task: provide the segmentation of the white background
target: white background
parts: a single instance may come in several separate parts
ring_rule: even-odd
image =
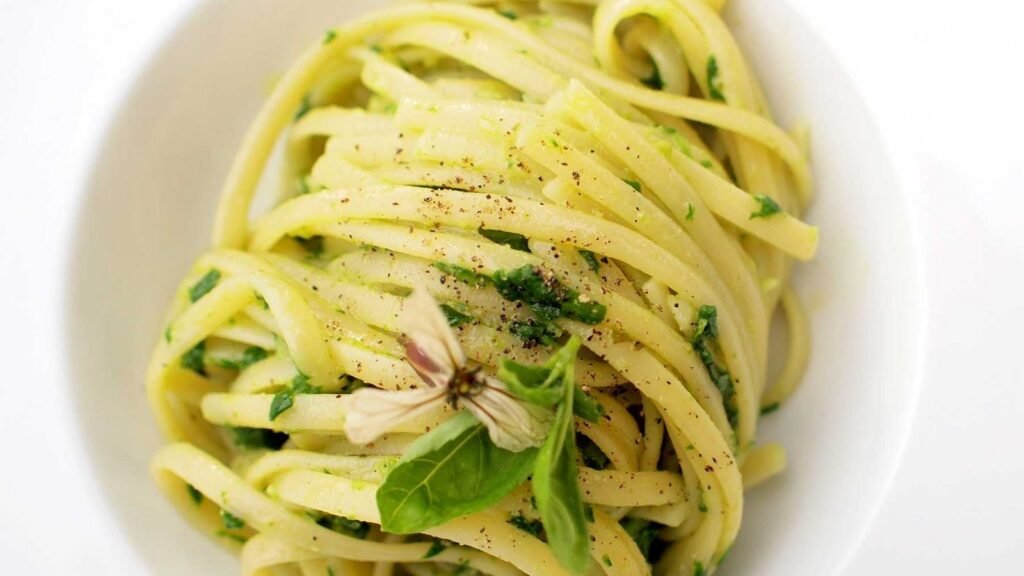
[[[835,50],[887,131],[902,134],[923,185],[912,203],[920,212],[930,296],[927,357],[922,395],[905,455],[875,524],[844,574],[1021,574],[1019,551],[1024,548],[1024,362],[1024,185],[1024,6],[1003,0],[887,0],[791,0]],[[6,369],[0,387],[0,551],[7,568],[29,574],[128,574],[117,525],[104,509],[69,426],[39,424],[70,418],[59,332],[64,258],[81,181],[103,126],[140,65],[195,0],[66,2],[0,0],[0,357]]]

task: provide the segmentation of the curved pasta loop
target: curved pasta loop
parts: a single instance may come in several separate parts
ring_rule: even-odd
[[[402,392],[423,384],[408,361],[400,321],[412,290],[424,290],[440,303],[463,351],[473,366],[493,375],[504,360],[543,365],[570,334],[584,342],[575,366],[576,381],[604,410],[597,423],[576,419],[580,491],[588,508],[591,564],[586,574],[711,574],[736,539],[743,515],[744,491],[783,470],[787,456],[778,444],[755,444],[758,420],[794,392],[809,358],[809,322],[789,281],[792,259],[809,260],[817,252],[817,229],[801,220],[812,188],[805,148],[774,123],[759,85],[720,16],[721,0],[589,0],[498,3],[486,1],[402,4],[330,29],[282,78],[245,137],[226,181],[215,222],[214,250],[199,258],[178,289],[146,375],[150,405],[169,444],[156,455],[151,468],[164,493],[198,528],[241,556],[242,574],[455,574],[460,565],[499,576],[567,574],[538,532],[519,529],[539,519],[525,483],[493,507],[410,536],[383,533],[375,493],[410,444],[454,415],[447,403],[402,423],[371,444],[357,444],[344,435],[349,392],[367,386]],[[568,313],[543,312],[497,283],[514,272],[534,275],[580,302],[599,302],[602,316],[589,324]],[[285,152],[273,207],[251,220],[250,207],[275,145],[283,139]],[[768,385],[769,340],[775,315],[785,320],[788,345],[781,374]]]

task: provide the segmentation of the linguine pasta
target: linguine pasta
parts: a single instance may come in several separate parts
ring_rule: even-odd
[[[410,446],[457,415],[456,403],[440,403],[365,443],[345,433],[346,416],[359,389],[406,391],[423,387],[422,375],[408,360],[402,316],[414,291],[424,291],[440,304],[468,363],[494,377],[505,361],[541,366],[573,336],[583,343],[567,374],[602,412],[595,422],[574,418],[579,490],[588,515],[589,558],[585,574],[710,574],[720,565],[741,527],[744,490],[782,470],[786,456],[777,444],[756,444],[757,420],[793,393],[808,356],[807,320],[788,282],[793,260],[810,260],[817,248],[817,229],[800,220],[812,193],[804,132],[788,133],[774,123],[760,88],[712,0],[404,3],[331,28],[306,51],[278,84],[247,134],[226,182],[216,217],[213,246],[183,279],[146,375],[151,408],[170,443],[152,461],[157,480],[167,497],[201,530],[240,555],[243,574],[326,575],[450,574],[553,575],[573,573],[553,550],[529,483],[522,483],[491,506],[410,535],[384,532],[377,494]],[[780,377],[769,383],[767,365],[771,322],[777,311],[787,325],[788,350]],[[279,181],[279,199],[270,210],[251,218],[251,203],[260,180]],[[523,284],[539,279],[563,299],[553,311],[530,300]],[[267,173],[268,158],[283,140],[285,161],[279,172]]]

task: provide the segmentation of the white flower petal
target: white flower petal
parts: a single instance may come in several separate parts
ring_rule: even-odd
[[[411,295],[405,299],[399,321],[399,325],[407,339],[406,349],[409,362],[431,386],[446,386],[457,369],[465,366],[466,358],[454,334],[438,304],[426,290],[415,288]]]
[[[390,430],[403,423],[443,406],[447,390],[443,388],[425,388],[413,390],[387,391],[374,388],[361,388],[349,395],[343,396],[346,409],[346,419],[344,425],[345,434],[353,443],[362,444],[371,442]]]
[[[466,409],[487,426],[490,438],[496,446],[514,452],[541,445],[547,436],[553,416],[552,410],[522,402],[513,396],[496,380],[488,378],[487,384],[479,393],[461,400]]]

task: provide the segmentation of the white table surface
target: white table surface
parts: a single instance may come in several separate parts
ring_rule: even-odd
[[[884,131],[902,135],[906,161],[915,163],[923,185],[912,203],[920,212],[929,286],[929,337],[922,395],[904,457],[874,525],[843,574],[1024,574],[1018,555],[1024,543],[1024,399],[1024,334],[1024,134],[1023,6],[1001,0],[958,2],[950,0],[791,0],[830,43],[874,109]],[[81,180],[106,121],[132,76],[171,27],[197,0],[127,1],[0,0],[0,283],[0,353],[6,378],[0,384],[0,446],[4,464],[0,470],[0,547],[6,574],[122,574],[142,572],[98,494],[71,427],[58,423],[71,417],[60,334],[64,257]]]

